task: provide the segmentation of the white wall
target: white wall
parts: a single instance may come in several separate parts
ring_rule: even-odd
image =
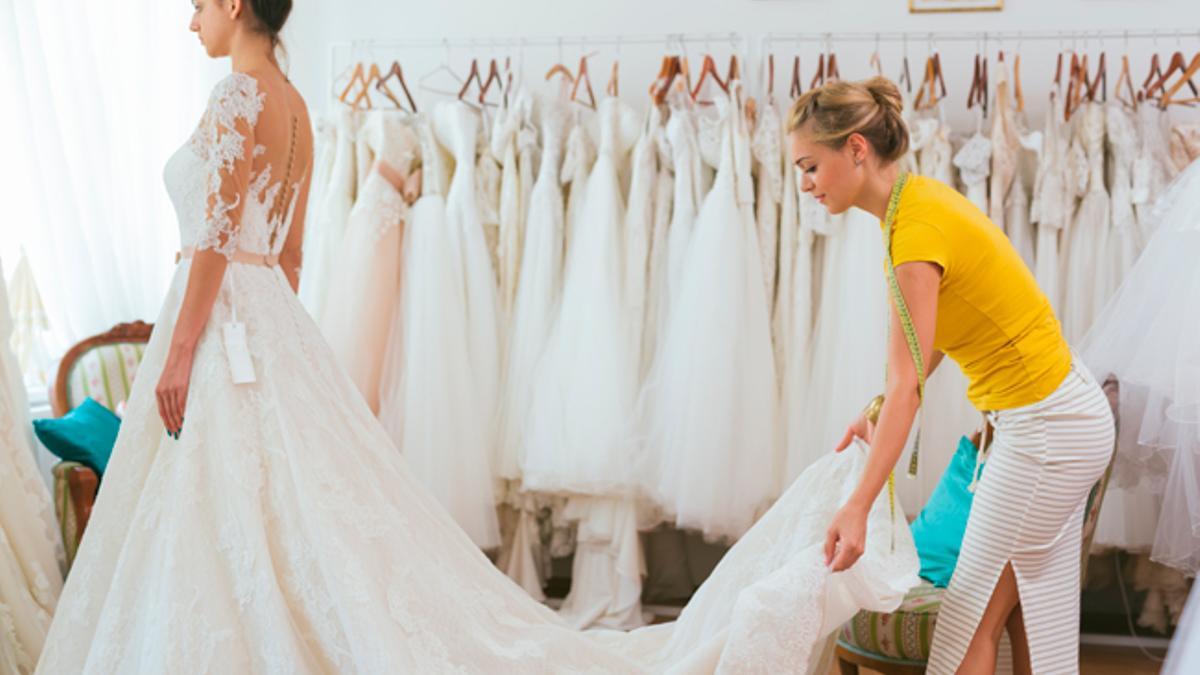
[[[1200,7],[1195,0],[1007,0],[1001,12],[934,14],[909,14],[907,0],[441,0],[418,2],[387,0],[344,0],[297,4],[285,38],[291,55],[291,74],[315,112],[326,111],[332,103],[329,85],[329,45],[332,41],[412,38],[567,37],[737,32],[750,39],[749,66],[757,78],[761,38],[770,32],[841,32],[910,31],[919,32],[1182,29],[1189,32],[1182,40],[1167,32],[1159,41],[1159,51],[1174,50],[1180,41],[1188,53],[1200,48]],[[1031,119],[1039,124],[1059,45],[1052,41],[1026,41],[1021,45],[1022,73]],[[965,104],[975,46],[969,43],[940,43],[952,104],[947,109],[957,127],[971,122]],[[645,89],[653,77],[664,49],[663,45],[626,45],[621,48],[623,96]],[[361,52],[356,58],[387,63],[398,57],[412,81],[438,64],[445,54],[442,49]],[[873,43],[836,44],[844,79],[871,75],[868,63]],[[789,78],[791,56],[800,53],[806,81],[812,76],[819,45],[776,44],[777,78]],[[557,47],[526,49],[526,76],[535,81],[558,57]],[[1151,40],[1133,40],[1128,44],[1135,78],[1141,82],[1153,44]],[[600,52],[591,67],[600,89],[616,52],[613,46],[588,48]],[[901,44],[884,43],[880,49],[886,74],[895,78],[900,66]],[[471,56],[492,56],[492,50],[482,46],[476,50],[454,49],[454,67],[462,72]],[[928,50],[924,40],[914,40],[908,47],[911,67],[919,69]],[[1126,49],[1123,39],[1106,43],[1110,61],[1110,88],[1117,72],[1111,61]],[[713,40],[711,50],[722,56],[729,54],[729,40]],[[564,55],[570,63],[578,61],[579,47],[567,47]],[[988,50],[994,59],[999,44],[991,43]],[[688,50],[705,51],[704,44],[692,44]],[[1089,51],[1098,52],[1101,45],[1092,40]]]

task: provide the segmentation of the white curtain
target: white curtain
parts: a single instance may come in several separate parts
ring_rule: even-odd
[[[211,86],[229,66],[209,59],[188,26],[193,6],[184,1],[130,0],[117,4],[84,0],[0,0],[0,126],[7,140],[0,173],[5,209],[0,214],[0,252],[12,270],[20,248],[25,250],[59,349],[115,324],[136,319],[154,320],[169,280],[178,243],[176,219],[163,186],[161,167],[197,124]]]

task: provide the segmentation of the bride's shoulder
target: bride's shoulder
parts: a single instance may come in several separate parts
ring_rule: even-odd
[[[259,113],[262,109],[266,94],[260,86],[258,79],[247,73],[234,71],[218,81],[210,94],[208,106],[209,112],[217,117],[217,121],[226,122],[238,118],[246,119],[251,125],[255,124]]]

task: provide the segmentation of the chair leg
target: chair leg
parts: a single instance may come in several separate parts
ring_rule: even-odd
[[[840,675],[859,675],[859,666],[844,659],[837,657]]]

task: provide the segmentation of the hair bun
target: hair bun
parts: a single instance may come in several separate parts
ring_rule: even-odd
[[[293,5],[292,0],[249,0],[255,16],[266,30],[274,37],[281,31],[287,20]]]
[[[882,76],[877,76],[867,80],[862,83],[883,111],[889,114],[901,115],[903,111],[903,100],[897,86],[890,80]]]

